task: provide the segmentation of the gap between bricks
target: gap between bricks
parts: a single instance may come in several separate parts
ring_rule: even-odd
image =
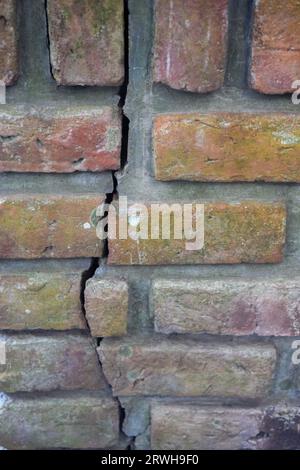
[[[124,0],[124,66],[125,70],[124,83],[120,88],[119,95],[120,99],[118,104],[122,118],[122,135],[120,159],[121,159],[121,167],[119,171],[123,170],[127,163],[128,155],[128,141],[130,121],[123,111],[126,103],[127,92],[129,80],[129,15],[128,0]],[[103,257],[99,260],[98,258],[92,258],[89,269],[82,273],[80,298],[81,302],[82,310],[85,319],[86,325],[95,347],[96,356],[98,359],[99,366],[102,371],[112,396],[112,388],[105,374],[98,354],[96,350],[100,345],[103,338],[94,338],[92,337],[88,321],[86,317],[85,302],[85,291],[88,280],[93,278],[100,264],[106,264],[109,253],[108,240],[104,241]],[[124,436],[123,425],[125,418],[125,410],[122,406],[119,397],[113,397],[117,402],[119,410],[119,425],[120,435],[124,437],[128,442],[127,451],[134,448],[135,437]],[[110,205],[113,201],[118,199],[118,180],[114,170],[111,174],[113,182],[113,191],[106,194],[104,204]],[[50,40],[48,31],[48,42],[50,69],[51,71],[50,50]],[[47,0],[45,1],[46,16],[47,14]],[[108,226],[104,229],[108,231]],[[108,214],[104,214],[104,218]]]

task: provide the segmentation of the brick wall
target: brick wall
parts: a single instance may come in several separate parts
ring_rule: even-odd
[[[7,104],[0,107],[0,340],[6,351],[5,363],[0,364],[0,446],[9,449],[79,448],[92,449],[300,449],[299,365],[292,363],[293,342],[300,339],[300,238],[299,195],[300,107],[292,103],[293,81],[300,80],[299,29],[299,1],[205,0],[81,0],[0,0],[0,78],[7,86]],[[122,196],[132,203],[204,204],[205,242],[201,250],[187,251],[184,240],[138,239],[101,240],[96,233],[100,222],[110,230]],[[105,202],[108,214],[98,212]]]

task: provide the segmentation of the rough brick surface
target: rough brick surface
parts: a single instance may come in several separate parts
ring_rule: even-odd
[[[113,86],[122,84],[124,76],[124,37],[123,0],[83,0],[79,2],[75,0],[50,0],[48,4],[48,15],[52,72],[59,85],[68,85]]]
[[[21,258],[25,259],[40,258],[73,258],[101,256],[103,243],[97,238],[93,220],[95,209],[104,201],[104,196],[88,195],[44,195],[38,194],[24,195],[0,197],[0,258]]]
[[[127,330],[128,295],[128,286],[126,282],[120,280],[90,279],[87,284],[85,291],[85,305],[86,317],[92,336],[97,337],[121,336],[126,334]]]
[[[204,231],[204,248],[200,250],[186,250],[186,240],[165,240],[161,238],[157,240],[151,239],[150,234],[147,240],[139,239],[134,241],[130,236],[125,239],[109,239],[109,263],[122,265],[139,264],[151,265],[170,264],[220,264],[225,263],[229,264],[244,263],[274,263],[282,261],[282,251],[285,240],[285,228],[286,212],[284,207],[277,203],[266,203],[249,201],[237,204],[217,203],[211,203],[205,204]],[[115,210],[110,210],[109,223],[113,224]],[[145,215],[141,213],[139,217],[140,226],[147,219]],[[202,201],[192,201],[200,203]],[[150,204],[146,205],[150,208]]]
[[[203,0],[156,0],[155,5],[155,37],[154,60],[154,80],[168,85],[173,88],[196,92],[207,92],[215,90],[221,87],[223,83],[226,58],[227,42],[227,18],[228,0],[221,0],[214,2],[207,2]]]
[[[98,350],[105,375],[111,385],[115,396],[147,395],[170,396],[216,396],[250,398],[257,398],[268,394],[274,369],[276,354],[272,346],[252,345],[239,346],[201,343],[187,340],[183,341],[168,340],[159,338],[150,340],[131,338],[125,340],[104,339]]]
[[[10,85],[14,84],[18,76],[18,49],[17,44],[18,40],[17,25],[17,17],[16,10],[17,0],[0,0],[0,81],[4,81],[5,85]]]
[[[300,449],[300,441],[299,424],[300,420],[299,409],[285,406],[269,407],[265,409],[221,408],[203,408],[191,405],[157,405],[152,406],[151,427],[152,448],[159,450],[276,450]]]
[[[0,449],[156,449],[160,450],[237,449],[300,449],[299,379],[297,340],[300,336],[300,271],[297,267],[300,250],[300,109],[291,97],[261,95],[290,93],[300,80],[300,0],[240,0],[0,0],[0,84],[15,85],[7,88],[7,105],[0,105],[0,297]]]
[[[179,280],[155,280],[152,287],[152,306],[156,331],[168,334],[175,333],[203,333],[233,335],[248,335],[255,334],[267,336],[300,336],[300,279],[288,280],[243,281],[238,279],[221,281],[209,280],[196,281],[191,279]]]
[[[32,330],[36,329],[53,330],[85,329],[86,327],[80,300],[81,282],[81,273],[74,274],[70,273],[31,273],[7,275],[0,275],[0,330]]]
[[[173,180],[208,181],[217,182],[249,181],[290,182],[300,182],[300,163],[299,159],[300,141],[299,119],[298,115],[281,114],[215,113],[213,114],[193,114],[165,115],[157,116],[154,121],[153,140],[155,164],[155,179],[166,181]]]
[[[2,395],[0,395],[0,445],[9,450],[36,449],[105,449],[114,447],[118,443],[119,431],[119,414],[117,402],[110,398],[89,396],[58,398],[50,398],[18,399]]]
[[[48,336],[18,335],[0,335],[0,342],[5,344],[6,354],[6,364],[0,366],[0,389],[5,393],[18,392],[26,392],[60,390],[69,390],[84,389],[89,390],[105,388],[106,384],[101,372],[92,340],[87,337],[71,335]]]
[[[78,171],[102,171],[110,169],[118,169],[120,165],[121,133],[121,118],[118,110],[111,107],[93,108],[95,107],[71,107],[63,109],[42,108],[38,110],[33,108],[27,112],[17,108],[3,111],[0,115],[0,171],[29,172],[61,172],[68,173]]]
[[[300,74],[300,31],[299,27],[300,17],[299,1],[292,0],[288,0],[284,2],[268,0],[257,0],[255,6],[252,46],[252,61],[250,73],[250,86],[260,92],[270,94],[281,94],[293,91],[292,84],[295,80],[299,80]]]
[[[151,429],[151,447],[158,450],[163,449],[168,450],[172,449],[185,450],[191,450],[195,449],[204,450],[218,449],[219,450],[255,449],[255,438],[259,433],[259,422],[261,418],[261,411],[253,409],[220,409],[212,408],[202,409],[196,406],[173,405],[157,405],[152,407],[151,420],[152,424]]]

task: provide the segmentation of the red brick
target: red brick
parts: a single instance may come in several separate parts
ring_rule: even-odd
[[[119,412],[117,402],[110,397],[97,397],[84,394],[83,396],[73,397],[49,397],[19,398],[11,396],[1,396],[0,405],[0,441],[2,446],[9,450],[66,449],[110,449],[118,444],[119,434]]]
[[[59,85],[116,86],[122,84],[124,77],[124,21],[123,0],[80,0],[52,0],[47,3],[48,9],[48,16],[52,70],[54,77]]]
[[[299,430],[300,416],[298,407],[280,406],[271,406],[267,408],[236,408],[214,407],[202,407],[184,404],[156,404],[152,407],[151,420],[151,434],[152,448],[159,450],[282,450],[300,449],[300,435]]]
[[[81,285],[81,273],[60,273],[33,272],[29,273],[4,274],[0,276],[0,330],[34,330],[36,329],[53,330],[86,329],[86,324],[84,318],[80,299]]]
[[[107,338],[102,341],[98,350],[104,373],[112,387],[115,396],[197,396],[255,398],[266,396],[270,388],[276,359],[276,352],[272,346],[264,345],[230,345],[199,343],[199,341],[149,338],[141,338],[115,339]]]
[[[173,88],[195,92],[200,92],[204,93],[218,89],[223,85],[227,45],[227,18],[228,0],[220,0],[213,2],[203,0],[156,0],[155,7],[155,25],[156,29],[155,36],[154,61],[154,81],[166,84]]]
[[[59,172],[68,173],[78,171],[102,171],[110,169],[118,169],[120,165],[121,133],[121,118],[118,110],[110,107],[97,108],[91,107],[55,109],[48,108],[34,109],[24,113],[17,108],[12,111],[3,111],[0,115],[0,172]]]
[[[255,334],[263,336],[300,336],[300,279],[245,281],[239,279],[225,280],[204,280],[178,279],[168,280],[159,279],[153,282],[151,299],[156,331],[167,334],[176,333],[203,333],[229,335],[248,335]]]
[[[166,181],[175,180],[205,181],[218,182],[247,181],[290,182],[300,182],[300,163],[299,159],[300,143],[300,120],[297,115],[279,114],[217,113],[213,114],[160,115],[154,119],[153,138],[155,162],[155,179]]]
[[[152,239],[149,232],[147,240],[142,239],[134,240],[130,237],[123,239],[118,238],[109,240],[109,264],[118,265],[139,265],[190,264],[228,264],[251,263],[277,263],[282,261],[285,238],[286,210],[281,203],[268,203],[252,201],[233,204],[222,202],[205,204],[204,227],[204,247],[200,250],[187,250],[184,234],[182,240],[162,239],[161,231],[158,240]],[[156,224],[151,220],[151,203],[145,203],[148,210],[148,224],[150,230],[151,223]],[[109,215],[109,224],[113,225],[115,212],[111,207]],[[147,220],[145,214],[139,214],[139,225]],[[170,228],[173,233],[173,221]],[[200,204],[201,200],[192,202]],[[130,218],[127,223],[130,225]],[[116,232],[118,236],[118,226]]]
[[[5,345],[6,355],[6,363],[0,366],[0,390],[6,393],[63,390],[91,390],[106,389],[106,383],[99,365],[93,342],[88,337],[76,335],[36,336],[28,334],[24,335],[0,335],[0,342]]]
[[[18,40],[17,29],[17,15],[16,10],[17,0],[0,0],[0,81],[4,81],[5,85],[11,85],[16,82],[18,75],[18,48],[17,44]]]
[[[299,26],[300,18],[300,11],[298,1],[292,0],[288,0],[284,2],[269,0],[261,0],[256,2],[255,8],[254,19],[252,49],[252,60],[250,74],[250,86],[254,89],[260,92],[270,94],[281,94],[293,91],[292,83],[300,78],[300,30]]]
[[[95,226],[93,226],[95,210],[104,200],[105,196],[97,196],[93,194],[79,195],[50,195],[33,194],[29,195],[14,195],[0,197],[0,258],[12,259],[17,258],[25,259],[40,258],[65,258],[98,257],[102,255],[103,243],[97,238]]]

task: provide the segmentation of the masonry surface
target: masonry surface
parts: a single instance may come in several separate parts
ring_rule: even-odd
[[[300,79],[300,9],[298,1],[236,0],[127,0],[0,0],[0,78],[7,86],[7,104],[0,106],[0,341],[6,351],[5,363],[0,363],[0,448],[14,449],[300,449],[300,366],[292,362],[294,341],[300,340],[300,188],[300,107],[292,103],[293,82]],[[100,240],[97,236],[98,208],[108,203],[108,226],[120,196],[127,196],[129,203],[199,203],[205,205],[205,246],[200,251],[187,251],[182,240]]]

